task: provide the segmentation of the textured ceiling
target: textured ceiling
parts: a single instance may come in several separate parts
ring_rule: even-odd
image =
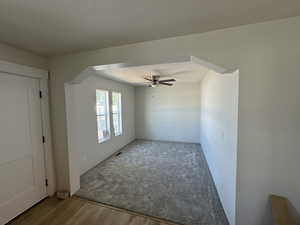
[[[115,80],[131,84],[135,86],[145,86],[150,83],[143,78],[145,77],[155,75],[160,75],[161,79],[176,78],[176,83],[174,84],[181,83],[185,83],[200,82],[204,76],[208,73],[209,69],[196,63],[190,62],[183,62],[179,63],[175,63],[152,65],[142,66],[119,68],[107,70],[97,71],[98,75],[103,76]]]
[[[235,26],[300,15],[300,0],[195,0],[71,0],[0,0],[0,41],[38,53],[42,55],[50,56],[79,51],[126,44],[200,32]]]

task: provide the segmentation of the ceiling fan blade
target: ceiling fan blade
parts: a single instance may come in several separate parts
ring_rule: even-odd
[[[153,80],[147,77],[144,77],[144,79],[152,82]]]
[[[175,82],[177,80],[173,79],[168,79],[164,80],[160,80],[159,82]]]
[[[170,86],[173,86],[173,84],[169,83],[159,82],[159,84]]]

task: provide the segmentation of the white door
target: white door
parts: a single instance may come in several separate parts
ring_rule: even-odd
[[[44,157],[42,137],[41,107],[39,93],[39,80],[32,78],[8,74],[0,72],[0,224],[4,224],[36,203],[46,197]]]

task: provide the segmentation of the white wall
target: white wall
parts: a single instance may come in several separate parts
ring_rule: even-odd
[[[201,131],[200,142],[206,158],[223,206],[229,221],[231,225],[235,225],[236,197],[236,176],[237,154],[237,135],[238,113],[238,72],[231,74],[219,74],[210,71],[201,82]]]
[[[76,148],[75,151],[79,152],[78,159],[79,157],[79,168],[80,174],[82,174],[96,165],[108,157],[121,148],[135,139],[135,110],[134,87],[129,85],[106,79],[98,77],[93,76],[86,78],[82,83],[73,85],[73,110],[68,113],[68,118],[71,118],[72,128],[73,130],[71,140],[75,143],[70,143],[70,145]],[[110,139],[102,143],[98,143],[97,138],[97,130],[95,106],[96,102],[96,89],[101,89],[105,90],[121,92],[122,96],[123,134],[116,137],[112,134]]]
[[[42,57],[30,52],[20,49],[1,43],[0,44],[0,60],[2,60],[15,63],[34,67],[44,69],[48,69],[48,60],[46,57]]]
[[[53,122],[55,147],[59,189],[69,189],[68,153],[67,142],[64,90],[64,83],[71,80],[88,66],[124,62],[136,64],[156,64],[176,57],[192,55],[228,69],[239,69],[239,124],[238,135],[236,221],[236,225],[271,225],[270,208],[268,198],[270,193],[285,195],[289,198],[298,210],[300,210],[300,177],[299,168],[300,150],[300,122],[299,118],[300,106],[299,101],[300,97],[299,86],[300,81],[299,66],[300,50],[299,46],[300,34],[300,17],[280,20],[243,26],[209,32],[129,45],[79,53],[54,58],[51,62],[52,116]]]
[[[155,88],[143,87],[136,87],[136,134],[137,138],[156,140],[198,143],[200,130],[199,126],[200,120],[199,116],[200,112],[200,92],[199,94],[200,83],[190,83],[182,84],[177,83],[172,87],[159,86]]]

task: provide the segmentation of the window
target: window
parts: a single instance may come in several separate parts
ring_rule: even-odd
[[[122,133],[122,120],[121,103],[121,93],[113,92],[112,95],[112,111],[113,121],[114,135],[117,136],[121,135]]]
[[[98,139],[98,143],[100,143],[110,138],[110,132],[109,113],[109,102],[108,91],[100,90],[96,90],[96,107],[97,125]]]

